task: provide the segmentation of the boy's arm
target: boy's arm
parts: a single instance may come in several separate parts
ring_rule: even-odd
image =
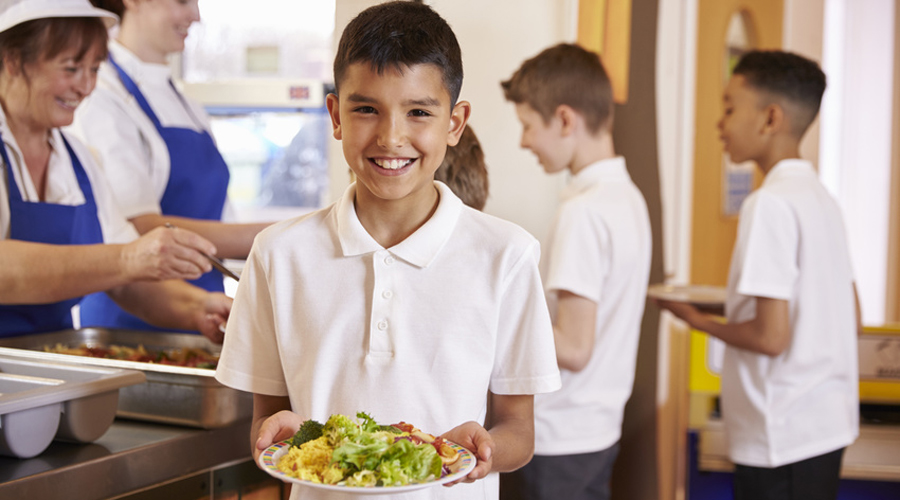
[[[476,467],[463,479],[446,485],[451,486],[459,482],[472,482],[485,477],[491,472],[509,472],[517,469],[528,463],[533,456],[534,440],[533,395],[500,395],[490,394],[490,413],[487,418],[490,426],[489,431],[475,422],[467,422],[449,431],[442,436],[472,451],[478,459]]]
[[[689,304],[661,300],[656,301],[659,306],[670,311],[686,322],[693,328],[707,333],[722,340],[731,346],[770,356],[777,356],[786,350],[790,343],[791,337],[788,300],[756,297],[756,318],[740,323],[721,323]]]
[[[253,394],[253,416],[251,428],[251,450],[254,462],[258,464],[258,457],[264,450],[273,444],[292,437],[303,423],[303,419],[298,415],[292,412],[289,398],[285,396],[273,396],[258,394]]]
[[[556,321],[554,325],[554,338],[559,368],[577,372],[583,369],[589,362],[594,348],[596,323],[597,303],[589,299],[565,290],[557,290],[557,308]]]

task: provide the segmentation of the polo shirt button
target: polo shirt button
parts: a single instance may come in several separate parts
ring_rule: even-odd
[[[377,324],[377,328],[382,331],[387,329],[388,326],[387,321],[383,320]]]
[[[391,291],[389,290],[384,290],[382,293],[382,297],[385,299],[390,299],[392,296],[393,295]]]
[[[384,262],[386,265],[390,265],[394,263],[395,259],[391,256],[387,256],[384,260]]]

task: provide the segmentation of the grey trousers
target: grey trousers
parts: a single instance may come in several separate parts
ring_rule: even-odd
[[[500,474],[500,500],[610,500],[610,482],[613,466],[619,450],[619,443],[608,448],[597,452],[573,455],[549,456],[535,455],[527,465],[513,472]]]

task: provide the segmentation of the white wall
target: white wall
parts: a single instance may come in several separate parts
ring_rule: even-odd
[[[696,70],[697,0],[659,0],[659,18],[657,38],[656,84],[657,112],[657,129],[663,224],[663,263],[666,280],[673,283],[686,284],[690,276],[691,231],[693,184],[695,82]]]
[[[558,202],[558,192],[564,182],[563,176],[548,177],[530,153],[519,148],[520,129],[512,104],[505,102],[499,82],[508,78],[524,59],[555,43],[574,40],[577,0],[433,0],[427,2],[446,19],[454,30],[461,46],[465,75],[460,99],[472,102],[473,112],[470,124],[482,143],[490,176],[490,194],[485,212],[513,221],[543,240],[547,232]],[[349,178],[339,143],[334,141],[330,163],[332,200],[342,193]],[[336,0],[335,36],[337,40],[349,20],[366,7],[380,2],[371,0]]]
[[[837,198],[843,210],[849,238],[851,255],[865,324],[879,325],[885,321],[890,194],[891,144],[898,131],[892,131],[894,19],[894,0],[825,0],[824,69],[829,79],[821,115],[820,176],[825,184]]]

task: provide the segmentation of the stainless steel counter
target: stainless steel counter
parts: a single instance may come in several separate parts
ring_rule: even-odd
[[[55,441],[39,456],[27,460],[0,457],[0,498],[28,498],[86,500],[110,498],[226,464],[250,459],[249,437],[250,420],[243,421],[224,427],[207,430],[117,419],[103,436],[94,442],[86,444],[72,444]]]

